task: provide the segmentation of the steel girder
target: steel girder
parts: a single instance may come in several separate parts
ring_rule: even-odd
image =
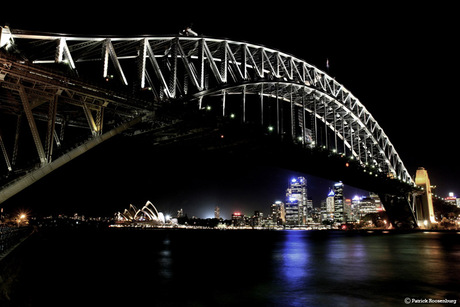
[[[224,100],[222,113],[225,117],[225,97],[229,94],[241,94],[245,105],[246,94],[258,94],[261,98],[261,112],[263,112],[263,98],[267,97],[291,103],[291,136],[295,134],[294,122],[295,114],[294,109],[300,109],[302,113],[312,114],[315,124],[322,123],[325,129],[333,132],[333,139],[315,146],[325,146],[333,151],[339,149],[338,142],[349,151],[352,156],[363,164],[373,167],[378,171],[385,172],[402,181],[413,184],[411,177],[395,148],[382,128],[361,102],[341,84],[322,71],[303,60],[277,50],[254,44],[229,40],[203,37],[167,36],[116,37],[83,37],[12,30],[8,35],[20,51],[22,56],[32,63],[66,63],[73,69],[78,69],[81,62],[100,63],[103,78],[108,75],[108,59],[111,58],[114,70],[123,84],[138,84],[153,91],[156,102],[178,99],[197,100],[201,108],[203,98],[212,95],[222,95]],[[131,70],[134,65],[137,71],[133,78],[128,78],[124,70]],[[277,133],[285,128],[277,122]],[[305,131],[305,116],[303,116],[302,130]],[[323,134],[328,137],[327,131]]]
[[[0,192],[0,203],[1,203],[13,196],[55,170],[84,153],[105,141],[137,124],[142,121],[142,116],[139,116],[114,128],[109,131],[99,135],[95,136],[86,142],[65,153],[58,158],[43,165],[41,167],[30,170],[22,176],[1,187]]]
[[[9,172],[6,178],[0,178],[3,182],[7,177],[9,182],[0,189],[0,203],[70,160],[98,144],[138,123],[146,117],[153,115],[154,107],[152,103],[137,99],[87,83],[39,66],[20,63],[15,59],[2,54],[0,49],[0,112],[2,116],[2,125],[4,129],[0,138],[0,146]],[[34,165],[29,165],[34,159],[31,148],[24,142],[23,156],[29,160],[21,165],[16,164],[19,147],[21,120],[25,115],[39,159],[38,163]],[[64,131],[67,127],[78,128],[73,133],[75,138],[57,153],[53,154],[54,145],[60,147],[64,137]],[[3,141],[8,137],[14,145],[10,159],[7,143]],[[59,135],[56,128],[57,124],[61,126]],[[7,132],[16,133],[8,136]],[[107,116],[106,126],[103,122]],[[107,132],[103,134],[103,126]],[[87,130],[92,131],[89,136]]]

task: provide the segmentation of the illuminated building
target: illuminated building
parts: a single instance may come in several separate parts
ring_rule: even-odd
[[[275,225],[284,225],[286,221],[286,218],[285,207],[284,203],[280,201],[276,201],[275,203],[271,205],[271,216],[273,221]]]
[[[311,199],[307,199],[306,214],[307,212],[306,218],[307,222],[313,222],[313,216],[315,215],[313,205],[313,201]]]
[[[360,196],[355,196],[353,199],[354,204],[357,208],[358,213],[360,218],[364,217],[365,215],[370,214],[377,213],[377,209],[374,202],[372,198],[364,196],[358,197]]]
[[[286,202],[285,204],[286,222],[287,225],[304,225],[307,220],[308,207],[307,190],[307,180],[303,177],[299,177],[297,178],[292,178],[289,184],[289,186],[286,192]]]
[[[234,212],[232,215],[232,226],[237,227],[245,226],[245,219],[243,214],[239,212]]]
[[[360,196],[356,195],[352,200],[352,212],[354,217],[354,221],[362,219],[365,215],[370,214],[374,214],[380,212],[384,210],[379,197],[374,193],[370,193],[370,196]]]
[[[374,202],[377,212],[384,211],[384,208],[381,201],[379,196],[376,194],[371,192],[369,196]]]
[[[254,216],[252,218],[252,226],[254,227],[258,227],[262,225],[263,215],[263,213],[259,211],[255,211],[254,214]]]
[[[362,218],[359,205],[360,205],[361,197],[357,195],[355,195],[351,201],[352,203],[351,202],[352,213],[354,217],[354,221],[358,221]]]
[[[326,208],[326,200],[322,200],[321,203],[320,207],[321,213],[320,212],[321,221],[325,221],[327,219]]]
[[[454,194],[453,192],[449,192],[449,196],[445,198],[444,199],[444,200],[452,205],[454,205],[460,208],[460,198],[457,198]]]
[[[315,209],[314,207],[310,214],[312,223],[321,223],[321,208],[316,207]]]
[[[289,225],[300,225],[300,220],[301,216],[299,213],[299,204],[297,200],[293,200],[291,201],[287,201],[285,206],[286,218],[286,224]]]
[[[220,219],[220,208],[217,206],[216,205],[214,212],[214,218],[216,219]]]
[[[145,205],[141,209],[137,209],[134,205],[130,204],[129,208],[124,210],[123,213],[118,212],[115,217],[115,221],[120,224],[137,224],[141,223],[144,224],[157,226],[158,225],[163,225],[167,222],[163,213],[158,211],[153,204],[148,200]]]
[[[449,192],[449,197],[448,195],[445,199],[444,197],[444,201],[450,204],[458,207],[459,201],[459,200],[455,195],[453,192]]]
[[[334,222],[340,223],[345,222],[346,222],[346,218],[344,212],[344,201],[343,190],[344,186],[342,182],[341,182],[334,184]]]
[[[345,199],[344,206],[344,211],[345,221],[349,222],[353,221],[353,217],[352,206],[351,207],[352,202],[351,199]]]
[[[453,205],[456,205],[456,199],[457,199],[453,192],[449,192],[448,197],[445,197],[444,200],[449,203]]]
[[[325,201],[322,202],[321,213],[321,215],[322,221],[333,221],[334,217],[334,198],[335,194],[333,190],[331,188]]]

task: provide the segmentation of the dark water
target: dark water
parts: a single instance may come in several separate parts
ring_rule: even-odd
[[[15,279],[9,291],[10,301],[4,301],[6,306],[262,306],[389,306],[405,305],[404,299],[456,299],[460,305],[460,233],[348,234],[341,232],[271,231],[154,230],[110,230],[104,231],[70,231],[42,232],[29,239],[13,253],[8,265],[17,267]]]

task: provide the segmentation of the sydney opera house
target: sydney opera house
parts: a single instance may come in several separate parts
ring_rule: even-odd
[[[116,213],[115,220],[116,224],[120,225],[133,226],[163,226],[167,222],[163,213],[158,211],[154,205],[148,200],[145,205],[141,209],[137,209],[134,205],[131,204],[128,209],[125,209],[122,214],[121,212]]]

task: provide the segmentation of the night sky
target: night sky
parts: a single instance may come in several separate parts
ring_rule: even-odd
[[[175,34],[188,25],[201,35],[246,41],[277,49],[303,59],[322,70],[326,70],[326,59],[330,65],[329,74],[353,93],[373,115],[389,137],[411,174],[421,165],[428,170],[432,183],[438,186],[437,193],[445,197],[450,190],[460,196],[460,168],[457,157],[458,113],[460,109],[457,92],[459,68],[457,34],[459,27],[454,5],[420,4],[405,7],[385,2],[370,5],[336,6],[329,2],[323,5],[298,2],[294,5],[287,1],[258,4],[250,7],[244,2],[227,2],[219,4],[218,9],[195,2],[163,4],[137,4],[131,1],[129,7],[114,5],[110,8],[96,7],[80,2],[77,7],[69,5],[57,10],[50,5],[5,8],[4,3],[0,12],[0,25],[8,24],[12,28],[63,33],[127,35],[152,34]],[[132,203],[140,207],[149,199],[161,211],[174,214],[181,207],[191,216],[210,217],[216,205],[220,207],[225,218],[237,209],[251,215],[255,209],[267,213],[271,202],[282,199],[290,177],[302,174],[268,165],[214,162],[209,168],[204,161],[185,159],[179,164],[156,163],[154,156],[144,167],[139,161],[133,162],[129,151],[117,149],[117,139],[70,163],[4,204],[5,208],[19,207],[30,208],[34,212],[81,212],[91,215],[101,214],[110,215]],[[309,191],[317,207],[333,182],[307,175]],[[142,150],[141,145],[133,145],[133,150]],[[356,192],[350,188],[349,194]]]

